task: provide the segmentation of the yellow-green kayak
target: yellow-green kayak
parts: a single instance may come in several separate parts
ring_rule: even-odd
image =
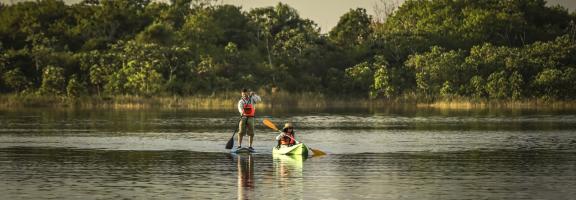
[[[281,145],[280,148],[274,147],[272,151],[273,154],[290,155],[297,155],[308,156],[308,148],[304,143],[300,143],[292,146],[289,146]]]

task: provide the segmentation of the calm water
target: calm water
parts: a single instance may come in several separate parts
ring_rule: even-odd
[[[38,110],[0,111],[0,199],[269,199],[273,198],[288,199],[574,199],[576,195],[576,111],[538,111],[534,110],[498,111],[491,110],[469,111],[444,111],[421,109],[299,111],[287,112],[260,112],[259,123],[265,116],[280,126],[287,121],[295,122],[299,139],[311,147],[327,152],[326,156],[304,159],[296,157],[270,155],[275,133],[261,124],[257,125],[255,144],[257,155],[231,155],[223,148],[234,130],[238,119],[234,111],[175,111],[47,110]]]

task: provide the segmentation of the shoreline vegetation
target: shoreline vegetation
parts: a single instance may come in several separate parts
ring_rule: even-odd
[[[290,109],[307,109],[311,110],[326,109],[375,109],[398,108],[429,109],[461,110],[494,109],[527,109],[576,110],[576,101],[546,100],[541,99],[521,100],[516,101],[508,100],[482,100],[462,98],[457,98],[427,101],[420,101],[413,97],[390,99],[348,98],[329,97],[325,95],[313,93],[303,93],[291,95],[285,92],[273,94],[262,94],[263,102],[258,105],[258,109],[268,110],[277,109],[281,110]],[[203,110],[233,110],[240,96],[227,93],[220,94],[187,96],[155,96],[151,97],[131,95],[123,95],[102,97],[96,96],[69,97],[63,96],[44,96],[33,94],[6,94],[0,95],[0,110],[35,108],[50,108],[95,109],[131,110],[164,109]]]
[[[70,5],[61,0],[40,0],[6,4],[0,3],[0,85],[0,107],[64,107],[132,109],[149,108],[233,109],[241,88],[253,88],[268,100],[260,107],[279,109],[365,108],[412,107],[469,109],[480,108],[564,108],[576,106],[576,13],[559,6],[548,6],[546,0],[494,0],[480,1],[458,0],[406,0],[394,7],[381,0],[382,8],[390,6],[391,10],[380,10],[381,15],[371,16],[365,8],[351,9],[342,15],[335,26],[324,35],[314,21],[301,17],[296,9],[286,4],[245,10],[238,6],[217,3],[213,0],[189,0],[162,2],[143,0],[88,0]]]

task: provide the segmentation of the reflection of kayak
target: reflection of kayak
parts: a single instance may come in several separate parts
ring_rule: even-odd
[[[255,151],[253,150],[251,150],[246,147],[241,147],[243,148],[236,148],[231,150],[231,153],[239,154],[244,153],[250,154],[251,153],[255,153]]]
[[[308,158],[300,155],[289,155],[277,154],[273,154],[273,159],[275,160],[279,160],[283,163],[287,163],[292,165],[301,166],[302,166],[303,161],[307,159]]]
[[[274,163],[279,165],[278,167],[288,168],[289,169],[301,172],[303,167],[303,163],[307,158],[303,156],[299,155],[291,155],[273,154],[273,159]]]
[[[272,151],[273,154],[292,155],[301,155],[305,157],[309,156],[308,155],[308,148],[304,143],[300,143],[292,146],[288,146],[282,145],[278,148],[274,147]]]

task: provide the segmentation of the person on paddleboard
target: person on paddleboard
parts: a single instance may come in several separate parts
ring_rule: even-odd
[[[282,145],[287,146],[291,146],[296,144],[294,128],[292,124],[293,123],[286,123],[283,128],[281,133],[276,137],[276,139],[278,142],[277,148],[280,148]]]
[[[238,103],[238,110],[242,117],[239,123],[238,146],[239,150],[242,146],[243,136],[248,135],[249,139],[249,150],[253,151],[254,150],[252,146],[254,133],[254,129],[255,105],[261,101],[261,98],[253,92],[245,88],[241,92],[242,96]]]

